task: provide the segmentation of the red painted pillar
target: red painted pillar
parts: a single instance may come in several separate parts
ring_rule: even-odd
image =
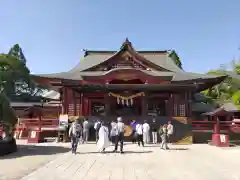
[[[85,115],[83,114],[84,112],[84,107],[83,103],[84,105],[83,93],[81,93],[80,96],[80,109],[81,107],[80,112],[81,116]]]
[[[220,123],[218,118],[216,117],[218,116],[215,116],[213,117],[214,125],[213,129],[214,127],[213,132],[215,134],[220,134]]]
[[[220,122],[218,118],[216,117],[218,116],[214,116],[214,127],[212,137],[212,144],[218,147],[228,147],[229,145],[229,136],[224,134],[220,134]]]

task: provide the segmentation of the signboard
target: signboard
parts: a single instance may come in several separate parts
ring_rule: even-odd
[[[221,143],[225,143],[226,141],[225,135],[221,134],[220,137],[220,139]]]
[[[67,114],[61,114],[59,117],[59,129],[65,130],[68,126],[68,120],[69,118]]]
[[[31,138],[36,138],[36,131],[31,131]]]

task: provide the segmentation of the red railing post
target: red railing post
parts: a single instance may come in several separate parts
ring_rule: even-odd
[[[218,116],[214,116],[213,119],[214,123],[213,132],[215,134],[220,134],[220,123],[218,118],[216,117]]]

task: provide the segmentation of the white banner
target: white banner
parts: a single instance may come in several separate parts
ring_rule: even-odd
[[[226,138],[224,134],[221,134],[220,136],[220,140],[223,144],[224,143],[226,142]]]

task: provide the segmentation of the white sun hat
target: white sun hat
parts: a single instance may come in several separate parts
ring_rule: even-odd
[[[122,121],[122,119],[123,118],[119,117],[117,119],[118,122]]]

